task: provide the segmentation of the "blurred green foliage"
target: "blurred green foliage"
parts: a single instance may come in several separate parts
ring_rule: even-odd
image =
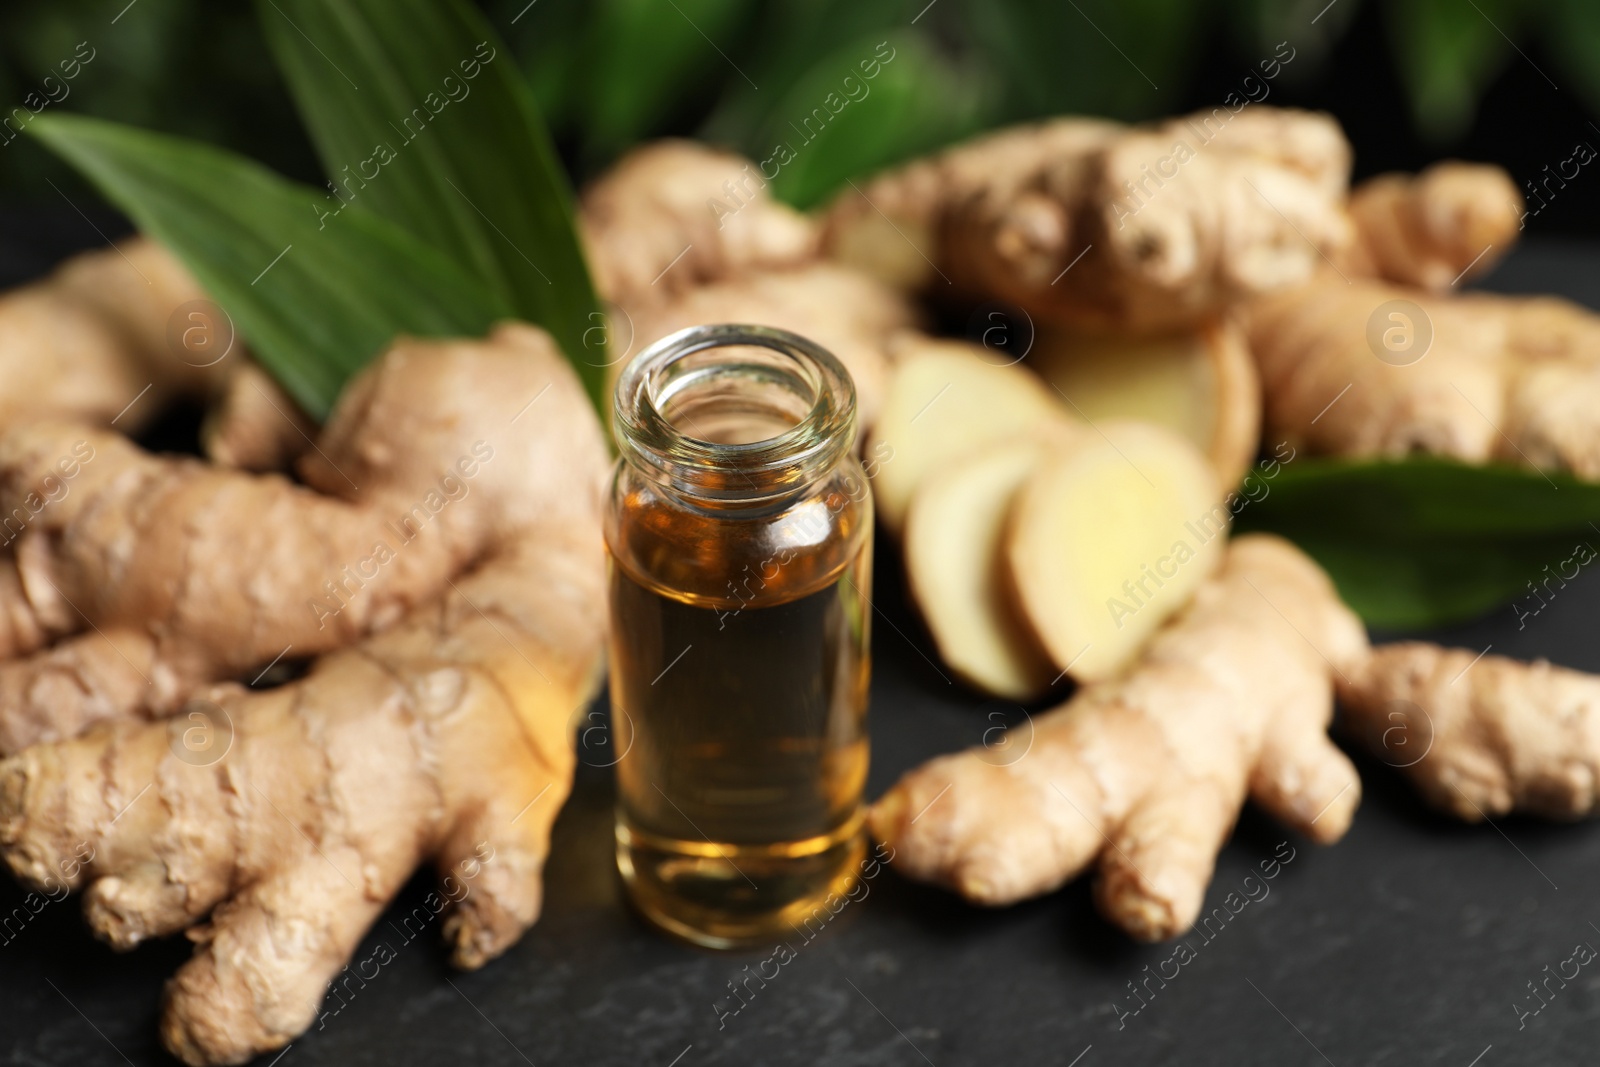
[[[1394,0],[1387,23],[1398,72],[1411,100],[1413,112],[1424,130],[1442,139],[1463,133],[1470,124],[1477,99],[1513,53],[1508,34],[1524,35],[1526,18],[1535,8],[1523,0],[1474,0],[1466,5],[1458,0]]]
[[[60,110],[28,119],[28,135],[63,157],[140,228],[184,263],[207,293],[222,303],[255,357],[314,419],[327,416],[348,379],[399,335],[478,336],[510,317],[543,327],[564,351],[603,419],[609,410],[604,364],[584,357],[598,345],[604,320],[572,222],[570,183],[525,79],[504,40],[469,0],[257,0],[261,28],[330,178],[325,190],[291,181],[255,160],[205,142]],[[64,86],[97,57],[85,41],[45,88],[66,100]],[[548,274],[523,249],[534,249]]]
[[[1297,54],[1289,80],[1314,79],[1366,4],[1378,7],[1396,80],[1405,89],[1416,129],[1442,147],[1467,132],[1483,94],[1520,47],[1553,57],[1543,76],[1569,81],[1587,106],[1600,112],[1600,0],[932,0],[537,0],[487,0],[496,19],[517,19],[512,35],[553,126],[589,172],[638,139],[672,130],[691,130],[761,158],[775,132],[814,108],[816,92],[850,72],[852,57],[890,34],[911,60],[896,70],[878,99],[857,109],[824,146],[820,138],[797,173],[778,180],[779,193],[800,204],[812,203],[847,177],[993,125],[1070,111],[1136,121],[1185,107],[1195,71],[1220,42],[1249,64],[1287,39]]]
[[[1312,78],[1366,4],[1378,6],[1396,79],[1407,94],[1415,127],[1444,146],[1469,128],[1482,95],[1520,48],[1540,55],[1543,73],[1600,111],[1600,2],[1589,0],[1215,0],[610,0],[478,0],[508,39],[578,180],[589,176],[636,141],[669,132],[694,133],[766,160],[782,144],[793,151],[775,184],[795,204],[814,204],[850,177],[999,123],[1068,111],[1140,120],[1185,106],[1197,68],[1219,44],[1249,61],[1287,38],[1298,52],[1290,79]],[[86,40],[97,56],[68,87],[65,108],[201,138],[247,152],[296,177],[316,178],[316,165],[245,0],[8,0],[0,10],[0,107],[18,106]],[[44,180],[76,181],[27,139],[0,146],[0,185],[16,193],[53,196]],[[895,57],[868,83],[858,67],[885,41]],[[829,119],[823,132],[801,128],[820,107]]]
[[[308,142],[268,53],[249,0],[136,0],[74,0],[62,3],[5,1],[0,7],[0,115],[9,116],[30,99],[61,97],[47,108],[93,115],[194,137],[247,152],[297,177],[320,180]],[[0,146],[0,188],[32,198],[54,197],[46,178],[67,190],[84,188],[71,169],[24,136]],[[61,83],[61,63],[72,58],[82,42],[95,54],[72,80]],[[46,76],[58,81],[47,87]]]

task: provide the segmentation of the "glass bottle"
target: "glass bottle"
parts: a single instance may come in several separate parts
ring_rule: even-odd
[[[617,862],[631,901],[649,921],[688,940],[715,948],[769,944],[806,924],[831,895],[849,892],[864,850],[862,796],[866,777],[872,523],[871,495],[855,453],[855,386],[837,358],[813,343],[788,332],[752,325],[692,327],[659,341],[625,368],[614,397],[614,431],[620,455],[609,499],[606,536],[610,556],[611,708],[621,758],[617,766]]]

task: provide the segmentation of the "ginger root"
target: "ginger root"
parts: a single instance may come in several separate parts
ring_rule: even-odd
[[[1077,201],[1093,154],[1125,129],[1116,123],[1086,118],[1065,118],[995,131],[875,177],[861,190],[841,195],[824,215],[823,245],[828,254],[904,289],[923,289],[935,284],[940,270],[963,269],[964,254],[982,254],[1008,262],[1048,255],[1067,238],[1067,219],[1057,202]]]
[[[113,247],[78,254],[45,278],[0,295],[0,375],[7,385],[0,395],[0,425],[36,419],[65,419],[136,434],[179,397],[205,401],[209,410],[202,431],[202,451],[216,464],[252,470],[285,469],[307,446],[315,425],[265,371],[252,361],[224,311],[210,300],[175,257],[147,238],[135,237]]]
[[[1490,264],[1515,241],[1521,203],[1508,177],[1496,168],[1443,162],[1415,177],[1388,174],[1358,188],[1351,204],[1361,243],[1345,267],[1349,273],[1373,272],[1388,280],[1323,275],[1309,285],[1256,300],[1247,311],[1248,344],[1260,367],[1268,432],[1320,454],[1348,457],[1402,456],[1418,451],[1471,463],[1495,461],[1600,480],[1600,408],[1593,401],[1600,376],[1600,317],[1560,298],[1431,293],[1410,286],[1444,290]]]
[[[1554,819],[1576,819],[1593,814],[1600,805],[1600,677],[1539,661],[1532,663],[1418,642],[1404,642],[1377,647],[1368,661],[1348,670],[1338,685],[1342,727],[1365,743],[1379,758],[1402,771],[1431,805],[1471,823],[1517,810]]]
[[[1231,515],[1203,458],[1183,440],[1152,424],[1113,420],[1099,425],[1047,422],[1015,438],[993,441],[970,455],[930,467],[913,494],[903,534],[908,585],[945,662],[965,681],[984,691],[1014,700],[1035,699],[1068,673],[1081,682],[1099,680],[1119,672],[1166,618],[1182,607],[1219,561]]]
[[[1154,637],[1125,676],[1086,686],[1062,708],[1032,720],[1031,745],[1021,757],[1003,763],[984,747],[941,757],[907,774],[870,811],[871,831],[895,850],[895,864],[911,877],[949,887],[977,904],[1004,905],[1053,890],[1098,859],[1096,899],[1103,914],[1137,939],[1152,941],[1179,935],[1197,919],[1216,858],[1247,794],[1284,823],[1322,844],[1337,840],[1347,829],[1362,792],[1355,769],[1324,733],[1333,711],[1331,674],[1352,668],[1367,652],[1364,630],[1314,563],[1284,540],[1252,534],[1232,541],[1221,570],[1201,586],[1189,606]]]
[[[1524,202],[1512,178],[1500,167],[1447,161],[1434,164],[1416,175],[1396,173],[1380,175],[1360,184],[1352,193],[1349,207],[1359,235],[1344,269],[1348,273],[1359,273],[1438,292],[1490,269],[1511,246],[1520,230]]]
[[[1477,464],[1493,460],[1544,470],[1564,470],[1586,479],[1600,479],[1600,407],[1593,400],[1600,375],[1600,317],[1561,299],[1480,294],[1438,298],[1377,281],[1313,285],[1259,301],[1249,309],[1248,334],[1261,374],[1268,432],[1317,453],[1347,457],[1402,456],[1418,451]]]
[[[488,342],[401,341],[352,382],[301,468],[304,487],[277,476],[222,470],[191,459],[147,455],[119,435],[68,422],[22,423],[0,430],[0,526],[15,542],[15,553],[0,560],[0,698],[0,752],[74,735],[96,720],[132,714],[170,714],[200,685],[246,677],[281,655],[314,656],[393,625],[411,609],[438,596],[461,570],[492,551],[533,519],[580,507],[561,441],[583,442],[590,426],[569,404],[570,369],[542,332],[515,324],[501,327]]]
[[[890,361],[889,340],[894,333],[912,325],[918,316],[903,294],[850,267],[818,260],[815,224],[805,216],[771,199],[754,163],[691,142],[667,140],[636,149],[590,186],[583,197],[580,222],[600,291],[610,300],[612,358],[607,370],[613,385],[629,358],[674,331],[709,323],[744,323],[785,329],[813,339],[841,359],[855,382],[862,425],[870,425],[876,415]]]
[[[1127,128],[1094,120],[1066,119],[1000,131],[890,172],[840,196],[826,219],[823,243],[832,255],[891,280],[961,296],[1008,301],[1041,318],[1079,326],[1155,332],[1186,327],[1215,315],[1237,300],[1294,285],[1309,278],[1325,256],[1342,254],[1354,237],[1343,202],[1350,163],[1350,151],[1336,123],[1326,115],[1256,106],[1237,114],[1222,108],[1146,127]]]
[[[204,367],[211,354],[185,349],[182,331],[169,338],[170,319],[183,305],[205,299],[205,294],[178,261],[153,242],[135,237],[115,247],[86,252],[70,259],[44,279],[0,294],[0,363],[6,388],[0,394],[0,426],[46,414],[108,426],[114,420],[124,432],[136,432],[177,395],[203,395],[242,359],[242,353]]]
[[[431,859],[446,876],[444,933],[456,965],[475,967],[508,948],[537,917],[550,826],[571,783],[571,718],[593,692],[603,651],[604,561],[600,528],[601,487],[608,463],[600,429],[574,375],[546,336],[526,326],[506,326],[485,342],[402,342],[347,387],[321,445],[327,463],[372,486],[474,476],[454,468],[457,452],[480,434],[496,447],[464,498],[453,499],[428,529],[448,548],[400,547],[391,568],[434,554],[440,595],[419,600],[383,631],[321,658],[304,680],[260,693],[229,684],[186,692],[202,699],[172,722],[108,721],[73,740],[31,747],[0,764],[0,853],[25,884],[42,885],[87,843],[94,858],[76,875],[92,930],[118,948],[187,928],[198,950],[167,987],[161,1026],[166,1047],[189,1064],[235,1064],[282,1045],[313,1024],[324,992],[374,920],[419,864]],[[310,499],[233,473],[186,498],[182,486],[200,473],[186,466],[123,470],[122,480],[140,483],[194,558],[209,562],[127,592],[127,609],[252,637],[275,616],[251,598],[281,598],[283,611],[298,615],[311,578],[346,562],[345,549],[370,550],[358,504]],[[221,544],[271,583],[254,582],[193,538],[226,523],[231,513],[292,546],[285,556],[249,541],[251,530],[226,527],[249,542]],[[115,584],[121,556],[82,559],[85,577]],[[228,744],[198,755],[187,742],[196,717]],[[172,596],[186,611],[152,603],[153,590],[180,577],[198,588]],[[81,513],[62,537],[63,545],[94,529],[94,513]],[[127,530],[129,512],[106,503],[102,518]],[[162,537],[153,527],[134,525],[131,544]],[[123,461],[107,446],[106,469]]]
[[[753,162],[686,140],[662,140],[631,151],[582,193],[578,223],[598,291],[606,299],[632,307],[653,299],[663,299],[703,283],[729,278],[747,270],[794,266],[814,258],[817,245],[815,225],[803,215],[771,198]]]
[[[319,427],[265,370],[251,361],[235,364],[208,408],[201,430],[202,452],[217,466],[260,472],[286,470],[312,446]]]

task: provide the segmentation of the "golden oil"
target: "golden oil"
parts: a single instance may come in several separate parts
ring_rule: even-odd
[[[865,718],[869,670],[871,499],[850,446],[854,430],[853,388],[833,357],[797,337],[750,327],[711,327],[676,335],[629,367],[618,390],[618,436],[622,451],[609,512],[612,715],[619,748],[616,858],[634,907],[658,926],[697,943],[717,947],[765,944],[792,934],[792,926],[830,895],[849,891],[863,854],[862,797],[869,758]]]

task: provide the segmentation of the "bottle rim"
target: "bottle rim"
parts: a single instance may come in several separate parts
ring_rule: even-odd
[[[801,491],[828,473],[853,449],[856,425],[856,391],[849,373],[836,357],[815,342],[783,329],[747,324],[711,324],[687,328],[658,340],[627,364],[614,391],[612,429],[622,459],[649,479],[686,497],[708,503],[766,502]],[[741,384],[749,397],[757,388],[785,393],[806,410],[792,425],[773,436],[745,443],[723,443],[699,438],[679,427],[669,409],[695,390],[719,390],[735,401]],[[692,358],[716,349],[729,349],[725,359]],[[764,363],[753,350],[772,354]]]

